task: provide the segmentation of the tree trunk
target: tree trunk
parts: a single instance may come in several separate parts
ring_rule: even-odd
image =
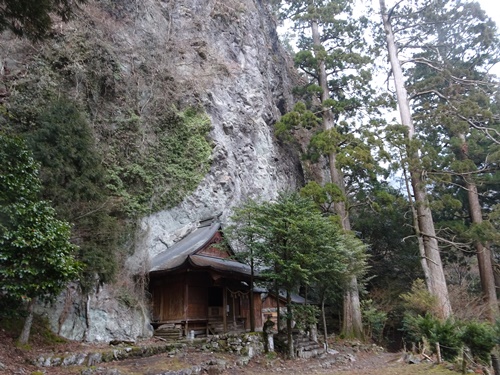
[[[494,372],[495,375],[500,375],[500,362],[497,354],[493,353],[492,352],[491,357],[492,365]]]
[[[287,317],[286,321],[287,325],[287,329],[288,349],[288,358],[291,359],[295,358],[293,339],[292,328],[292,320],[293,318],[292,313],[291,294],[289,290],[287,289],[286,293],[287,305]]]
[[[86,297],[86,301],[84,302],[85,306],[85,328],[82,339],[83,342],[87,341],[87,336],[90,329],[90,294],[87,294]]]
[[[328,351],[328,341],[327,326],[326,322],[325,305],[325,299],[324,296],[321,300],[321,308],[323,325],[324,335],[324,345],[325,351]]]
[[[431,280],[429,268],[427,262],[425,253],[425,249],[422,236],[421,235],[418,220],[418,215],[412,198],[411,189],[409,184],[409,180],[407,174],[406,168],[403,168],[405,183],[409,201],[411,207],[412,213],[413,228],[417,237],[420,257],[420,261],[424,276],[425,281],[427,288],[430,293],[432,292],[431,287]]]
[[[397,55],[397,50],[389,17],[385,5],[385,0],[380,0],[380,4],[384,28],[386,35],[387,45],[389,57],[395,84],[398,106],[402,124],[408,131],[408,153],[410,178],[414,196],[418,218],[419,229],[420,229],[425,251],[431,283],[430,288],[432,294],[435,295],[438,301],[438,309],[437,313],[440,318],[447,318],[451,316],[452,312],[447,286],[436,236],[434,224],[425,187],[425,171],[421,169],[418,150],[415,149],[414,140],[414,128],[407,94],[404,84],[404,79],[400,62]]]
[[[281,327],[281,321],[280,306],[280,302],[279,289],[277,285],[277,283],[275,280],[275,284],[274,286],[276,295],[277,303],[277,331],[279,334]]]
[[[484,299],[488,307],[488,319],[494,324],[499,311],[498,306],[498,302],[496,293],[495,280],[492,262],[492,254],[488,243],[482,243],[476,240],[475,246],[478,262],[479,271]],[[473,179],[469,176],[465,174],[463,178],[465,182],[468,196],[469,212],[472,223],[479,225],[483,222],[481,205],[480,205],[477,187]],[[467,142],[464,134],[459,134],[459,137],[462,142],[461,153],[461,160],[469,159],[466,153],[467,146]]]
[[[21,334],[19,338],[19,342],[21,345],[25,345],[28,343],[34,315],[34,310],[33,312],[36,299],[31,299],[28,304],[27,309],[28,314],[25,320],[23,328]]]
[[[352,276],[344,296],[344,300],[343,313],[344,317],[343,322],[343,334],[350,337],[362,338],[362,329],[361,310],[358,285],[356,276]],[[341,170],[337,168],[336,161],[337,154],[333,152],[329,154],[329,165],[331,182],[339,187],[345,196],[345,188],[343,175]],[[324,60],[318,59],[319,80],[319,84],[322,90],[321,95],[321,102],[326,101],[329,97],[328,80]],[[351,227],[347,208],[344,201],[335,203],[335,210],[341,220],[342,228],[346,231],[350,231]],[[330,109],[324,108],[322,112],[323,126],[325,130],[329,130],[335,127],[334,115]],[[318,51],[323,48],[321,41],[318,24],[314,19],[311,23],[311,28],[314,46]]]
[[[251,265],[250,285],[249,288],[249,297],[250,319],[250,330],[251,332],[255,332],[255,311],[253,290],[254,288],[254,267],[253,254],[250,261]]]

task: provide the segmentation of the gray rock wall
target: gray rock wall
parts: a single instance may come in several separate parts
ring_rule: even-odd
[[[195,228],[199,220],[217,215],[226,223],[233,207],[250,198],[265,200],[273,199],[282,190],[295,188],[303,179],[300,163],[296,154],[276,140],[273,134],[273,125],[292,105],[291,89],[293,85],[290,75],[291,65],[278,41],[275,22],[263,0],[144,0],[139,2],[128,0],[88,1],[75,21],[58,26],[69,44],[82,28],[94,30],[102,49],[106,50],[120,68],[120,80],[115,82],[115,92],[125,98],[112,98],[112,103],[97,102],[92,115],[103,123],[102,117],[108,113],[125,112],[131,108],[119,108],[119,100],[136,103],[136,111],[144,120],[171,104],[203,106],[212,121],[213,160],[210,171],[195,191],[176,207],[155,213],[140,220],[132,254],[126,262],[126,269],[120,277],[126,278],[148,269],[148,260],[174,243]],[[151,335],[147,308],[121,298],[116,286],[105,286],[86,300],[71,288],[60,296],[54,307],[39,309],[48,315],[53,330],[70,339],[94,341],[131,340]],[[77,73],[73,95],[82,95]],[[53,48],[65,49],[63,43]],[[163,98],[162,89],[170,92]]]
[[[211,118],[213,127],[211,134],[214,144],[212,168],[195,192],[184,200],[178,207],[156,213],[142,220],[135,257],[130,258],[128,264],[131,270],[139,270],[144,267],[143,263],[190,232],[200,219],[220,215],[223,223],[227,222],[232,208],[249,198],[268,200],[273,199],[280,190],[293,189],[302,182],[302,173],[297,156],[279,144],[273,136],[273,125],[292,104],[291,91],[290,64],[279,43],[275,29],[276,25],[262,1],[242,0],[233,2],[211,1],[204,3],[183,1],[177,2],[170,10],[171,31],[170,40],[175,45],[184,45],[182,56],[174,55],[179,63],[177,67],[179,79],[189,82],[194,78],[203,89],[200,93],[200,99]]]

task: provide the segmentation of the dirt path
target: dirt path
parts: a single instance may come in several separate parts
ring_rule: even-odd
[[[39,373],[49,375],[147,375],[201,373],[228,375],[242,374],[247,375],[280,374],[292,375],[299,374],[360,375],[454,375],[459,374],[448,370],[428,364],[409,365],[400,360],[401,354],[383,352],[380,348],[374,347],[363,350],[340,343],[333,347],[335,351],[316,358],[308,359],[285,360],[278,356],[263,355],[255,357],[246,363],[242,357],[233,354],[208,352],[195,347],[185,347],[170,353],[159,354],[151,357],[131,359],[100,364],[91,368],[77,366],[59,367],[36,367],[31,361],[47,350],[53,353],[77,353],[83,350],[95,350],[96,346],[86,346],[80,343],[68,342],[53,345],[49,347],[34,345],[30,348],[16,348],[13,338],[0,329],[0,374],[10,375]]]
[[[401,354],[383,352],[379,353],[369,352],[351,353],[341,352],[337,354],[322,356],[318,358],[306,359],[285,360],[281,358],[271,358],[264,356],[253,358],[245,367],[238,363],[242,357],[218,353],[205,353],[188,350],[184,353],[168,358],[165,354],[149,358],[107,364],[108,369],[117,370],[119,374],[136,375],[150,375],[174,373],[179,370],[189,368],[193,369],[203,364],[206,373],[210,374],[233,375],[255,375],[278,374],[294,375],[305,374],[344,375],[458,375],[458,373],[444,367],[426,363],[415,365],[410,365],[401,360]]]

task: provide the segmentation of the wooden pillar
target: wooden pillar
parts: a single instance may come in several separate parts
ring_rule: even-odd
[[[158,293],[159,291],[160,297],[160,308],[158,316],[159,321],[162,321],[166,320],[165,307],[165,300],[164,296],[165,292],[164,288],[156,287],[154,290],[154,292]]]
[[[223,325],[224,333],[228,332],[227,331],[227,292],[225,284],[223,287]]]
[[[231,294],[232,302],[233,318],[233,329],[236,329],[236,314],[235,310],[236,306],[235,301],[235,296],[232,292]]]
[[[189,296],[189,290],[188,281],[186,277],[184,296],[184,310],[185,330],[185,337],[187,338],[189,333],[188,328],[188,316]]]

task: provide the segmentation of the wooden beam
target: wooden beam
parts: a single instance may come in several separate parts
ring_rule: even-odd
[[[185,279],[184,298],[184,310],[185,330],[185,336],[187,339],[188,335],[188,314],[189,298],[188,300],[189,295],[188,291],[189,289],[187,277]]]

